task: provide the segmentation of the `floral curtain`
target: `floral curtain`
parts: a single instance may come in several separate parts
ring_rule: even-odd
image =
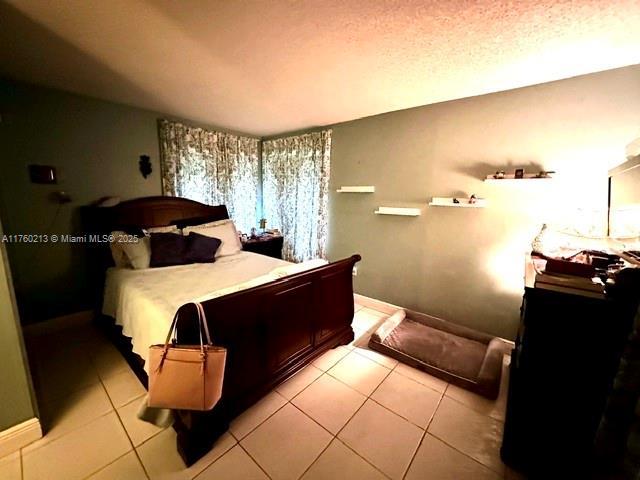
[[[165,195],[184,197],[211,205],[226,204],[230,215],[239,230],[246,232],[257,225],[257,215],[259,180],[259,172],[258,139],[192,127],[174,121],[160,120],[159,127],[163,191]]]
[[[331,129],[302,135],[264,141],[262,148],[263,178],[263,212],[269,226],[280,229],[284,236],[283,256],[285,260],[298,262],[314,258],[325,258],[328,232],[328,188],[330,171]]]

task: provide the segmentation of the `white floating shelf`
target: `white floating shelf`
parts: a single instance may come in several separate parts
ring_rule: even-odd
[[[496,183],[512,184],[517,182],[533,180],[537,181],[546,180],[551,180],[554,178],[551,176],[545,176],[541,177],[534,173],[524,174],[524,178],[516,178],[514,174],[508,174],[503,177],[505,178],[495,178],[494,175],[488,175],[484,181],[488,183]]]
[[[375,186],[342,186],[337,190],[335,191],[338,193],[374,193],[375,191]]]
[[[388,215],[411,216],[418,216],[421,214],[421,210],[418,208],[411,208],[389,207],[385,207],[381,206],[373,213],[381,215]]]
[[[476,203],[469,203],[468,198],[461,198],[457,197],[459,203],[453,203],[454,198],[446,197],[433,197],[431,202],[429,202],[429,206],[447,207],[470,208],[484,208],[487,204],[486,199],[476,199]]]

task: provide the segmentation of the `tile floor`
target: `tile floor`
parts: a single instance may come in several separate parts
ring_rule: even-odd
[[[46,436],[14,454],[0,459],[0,478],[7,480],[140,479],[346,479],[450,479],[454,480],[515,478],[500,461],[499,452],[503,426],[507,380],[504,374],[500,397],[494,403],[365,348],[369,336],[384,317],[383,313],[357,305],[354,320],[355,342],[326,353],[233,421],[229,430],[206,456],[187,469],[175,450],[175,433],[171,428],[161,429],[138,420],[136,415],[144,390],[116,349],[91,326],[26,338]],[[505,357],[505,372],[510,358]]]

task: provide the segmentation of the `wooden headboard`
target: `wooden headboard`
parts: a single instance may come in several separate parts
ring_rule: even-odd
[[[177,222],[194,218],[205,217],[210,221],[229,219],[228,211],[225,205],[211,206],[187,199],[178,197],[158,196],[152,197],[143,197],[122,202],[112,207],[94,207],[93,211],[96,216],[96,225],[103,231],[109,231],[120,228],[145,228],[171,225]]]
[[[128,200],[111,207],[86,206],[80,209],[84,233],[91,234],[106,235],[115,230],[122,230],[138,234],[142,228],[165,226],[178,223],[186,225],[202,223],[202,221],[189,222],[189,219],[202,219],[207,222],[230,218],[225,205],[211,206],[181,197],[153,196]],[[106,269],[113,264],[108,243],[88,243],[86,253],[87,268],[96,305],[100,305],[104,284],[104,277]]]

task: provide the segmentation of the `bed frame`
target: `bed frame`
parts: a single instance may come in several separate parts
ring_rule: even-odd
[[[214,342],[228,349],[222,398],[212,410],[207,412],[175,411],[174,429],[177,433],[177,449],[187,465],[191,465],[210,450],[217,438],[226,431],[232,419],[327,350],[352,341],[354,336],[351,324],[354,313],[352,269],[361,256],[354,256],[256,287],[203,302],[204,309]],[[84,212],[93,233],[103,233],[118,229],[133,230],[146,227],[170,225],[180,220],[184,225],[198,223],[196,219],[206,217],[207,221],[228,218],[226,206],[210,206],[186,199],[174,197],[147,197],[123,202],[114,207],[103,208],[93,207]],[[195,308],[190,304],[180,307],[180,320],[178,326],[178,342],[197,343],[197,320]],[[104,282],[104,268],[109,262],[109,249],[104,246],[96,247],[95,263],[102,266],[98,284]],[[146,376],[141,368],[140,358],[128,349],[128,360],[145,385]],[[121,335],[117,342],[120,346],[129,344]]]

